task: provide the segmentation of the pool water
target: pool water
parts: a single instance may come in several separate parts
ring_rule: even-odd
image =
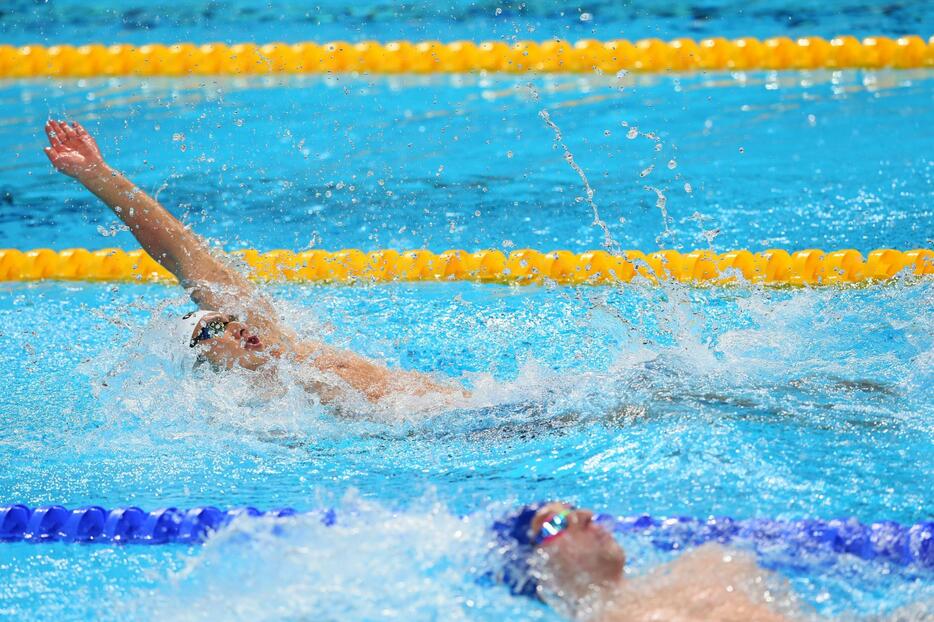
[[[126,547],[7,543],[0,546],[0,616],[71,620],[136,619],[163,615],[194,619],[301,619],[327,612],[333,619],[560,619],[552,610],[474,581],[489,566],[487,524],[514,503],[554,497],[615,514],[926,521],[934,519],[934,331],[934,284],[901,280],[885,286],[813,289],[651,287],[513,287],[464,283],[327,286],[268,285],[299,331],[402,367],[435,373],[473,388],[474,396],[462,409],[426,412],[403,405],[342,419],[287,382],[260,396],[241,374],[181,374],[160,336],[166,317],[193,308],[178,289],[154,285],[95,283],[0,283],[0,501],[25,504],[336,508],[343,520],[329,528],[312,518],[239,521],[201,547]],[[924,72],[816,72],[634,76],[294,77],[0,82],[0,194],[0,248],[137,247],[129,232],[72,182],[52,172],[41,152],[43,123],[49,114],[79,119],[97,136],[107,159],[224,249],[380,248],[589,250],[605,244],[593,207],[619,247],[639,249],[926,248],[933,246],[934,167],[929,151],[934,73]],[[10,42],[163,41],[437,38],[676,36],[931,32],[933,14],[920,3],[753,3],[738,15],[736,3],[594,4],[589,21],[549,3],[532,8],[482,3],[412,7],[412,15],[375,3],[350,9],[326,2],[304,23],[297,2],[219,11],[207,3],[180,3],[173,13],[109,2],[87,10],[66,2],[47,6],[13,2],[4,22]],[[905,609],[905,619],[927,620],[934,584],[930,570],[840,557],[786,560],[764,554],[759,561],[776,569],[775,594],[793,593],[807,611],[849,619]],[[657,551],[645,537],[622,539],[634,574],[644,573],[675,555]],[[562,143],[594,189],[592,206]]]

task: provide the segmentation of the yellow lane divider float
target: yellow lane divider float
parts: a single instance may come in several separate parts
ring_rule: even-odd
[[[450,250],[437,254],[424,250],[380,250],[367,253],[354,248],[331,252],[318,249],[300,252],[277,250],[261,253],[253,249],[232,252],[233,259],[243,261],[253,280],[264,281],[352,283],[406,281],[472,281],[517,284],[531,284],[549,281],[566,285],[589,284],[613,284],[637,281],[656,283],[667,279],[698,284],[724,284],[740,281],[778,285],[824,285],[887,280],[898,274],[914,277],[934,275],[934,250],[920,249],[905,251],[882,249],[871,251],[866,259],[856,250],[823,251],[812,249],[789,253],[781,249],[754,253],[742,249],[719,254],[700,250],[684,253],[666,249],[648,254],[627,250],[616,256],[599,250],[577,254],[562,250],[543,252],[530,249],[516,250],[507,255],[497,250],[466,251]],[[39,249],[24,252],[14,249],[0,249],[0,281],[64,280],[174,282],[175,278],[142,250],[105,249],[94,251],[79,248],[59,251]]]
[[[917,68],[934,66],[934,40],[913,35],[896,38],[840,36],[829,40],[819,37],[757,39],[748,37],[731,40],[720,37],[695,41],[684,37],[670,41],[653,38],[633,42],[623,39],[607,41],[587,40],[572,42],[555,39],[542,42],[462,41],[447,43],[436,41],[359,42],[239,44],[214,43],[199,45],[188,43],[142,45],[22,46],[0,45],[0,77],[13,78],[33,77],[148,76],[292,74],[350,72],[377,74],[406,73],[513,72],[601,72],[613,75],[622,70],[647,72],[714,70],[771,70],[863,68]]]

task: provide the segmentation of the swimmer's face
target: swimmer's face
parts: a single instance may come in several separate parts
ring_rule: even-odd
[[[196,347],[203,356],[216,366],[229,369],[236,365],[249,369],[256,369],[268,360],[268,355],[265,351],[265,345],[252,327],[238,320],[235,316],[219,313],[213,313],[202,317],[193,333],[192,339],[196,341]]]
[[[537,546],[533,565],[540,576],[539,581],[546,589],[555,593],[568,592],[582,594],[592,587],[612,584],[621,579],[625,563],[625,552],[609,532],[593,522],[593,512],[581,509],[574,509],[566,516],[567,526],[561,533]],[[570,508],[566,503],[548,503],[537,512],[531,523],[532,534],[538,534],[543,524],[559,513]]]

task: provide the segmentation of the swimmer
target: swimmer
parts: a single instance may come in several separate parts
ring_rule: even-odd
[[[750,554],[710,544],[695,549],[641,577],[624,577],[625,553],[613,536],[594,522],[592,512],[561,503],[540,503],[527,506],[495,522],[493,526],[502,563],[497,578],[515,594],[540,599],[570,619],[594,622],[698,622],[715,620],[719,622],[781,622],[791,620],[775,608],[776,577],[758,566]]]
[[[267,297],[238,271],[213,254],[206,241],[181,223],[153,198],[146,194],[123,175],[106,164],[94,139],[80,124],[49,120],[44,127],[50,144],[44,151],[56,170],[76,179],[110,208],[126,225],[148,254],[174,275],[200,309],[177,321],[177,348],[190,349],[217,369],[241,368],[257,371],[274,371],[278,360],[291,360],[309,371],[309,380],[302,383],[307,390],[316,394],[322,402],[338,406],[360,395],[374,405],[392,396],[413,396],[441,406],[466,395],[461,387],[442,383],[425,374],[393,369],[352,352],[330,346],[321,342],[301,339],[282,320]]]

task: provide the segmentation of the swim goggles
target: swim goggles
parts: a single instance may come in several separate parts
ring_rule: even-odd
[[[215,338],[224,334],[227,326],[235,318],[231,317],[228,319],[215,319],[207,323],[198,334],[193,337],[190,342],[190,347],[194,347],[199,343],[203,341]]]
[[[569,526],[569,522],[568,517],[574,509],[572,506],[555,514],[543,523],[532,543],[537,546],[541,545],[553,540],[563,533]]]

